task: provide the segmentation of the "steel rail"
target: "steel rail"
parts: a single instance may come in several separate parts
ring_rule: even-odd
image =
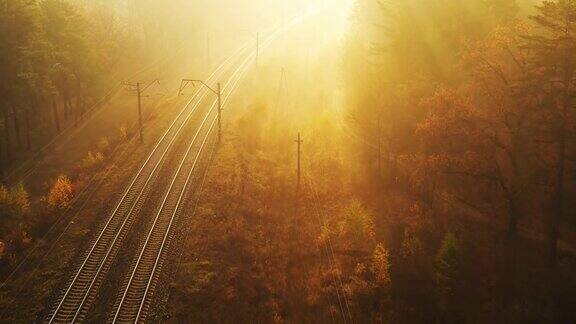
[[[138,203],[150,180],[155,174],[158,167],[162,162],[182,129],[187,123],[189,118],[199,106],[206,95],[206,90],[203,94],[187,117],[182,123],[174,135],[163,154],[158,159],[158,161],[137,197],[120,228],[116,231],[116,235],[109,247],[105,256],[100,262],[99,267],[92,279],[88,288],[85,292],[82,301],[77,309],[72,322],[76,321],[93,286],[108,258],[118,238],[123,232],[124,226],[132,214],[135,207]],[[201,93],[200,89],[175,119],[171,126],[158,143],[124,194],[124,195],[98,237],[69,286],[52,316],[49,322],[53,322],[67,297],[83,269],[108,227],[117,212],[142,172],[149,162],[160,145],[192,101]],[[240,70],[244,68],[250,58],[257,54],[247,56],[248,57],[233,74],[227,84],[227,87]],[[277,28],[275,32],[270,36],[266,46],[277,36],[279,32],[287,27],[283,28]],[[207,139],[213,127],[213,122],[198,153],[200,155]],[[203,127],[206,120],[214,109],[215,103],[210,109],[206,116],[205,120],[199,128],[198,133]],[[235,89],[241,77],[239,77],[234,84],[233,88],[226,98],[226,101],[231,94]],[[183,164],[197,136],[196,135],[181,165]],[[238,55],[241,54],[248,45],[248,44],[238,51]],[[148,284],[142,303],[145,301],[149,286]],[[158,260],[162,254],[164,241],[160,252],[157,256]],[[217,69],[219,70],[233,57],[231,57]],[[191,174],[195,167],[197,160],[189,173]],[[157,262],[155,264],[152,274],[155,273]],[[174,179],[176,179],[181,169],[180,167]],[[171,222],[166,234],[170,233]],[[167,196],[172,189],[173,183],[168,191]],[[212,79],[216,73],[215,71],[209,79]],[[138,315],[142,311],[140,306]],[[183,190],[187,187],[187,183]],[[155,226],[153,226],[152,232]]]
[[[143,256],[150,242],[150,239],[156,228],[159,219],[165,207],[170,194],[171,193],[183,167],[194,145],[210,116],[214,112],[215,102],[209,110],[194,136],[190,144],[187,149],[186,153],[180,163],[177,171],[174,176],[168,189],[164,196],[163,201],[151,227],[135,265],[125,290],[114,318],[114,322],[116,321],[121,310],[127,294],[130,288]],[[208,138],[213,128],[215,117],[208,131],[198,152],[189,174],[190,176],[195,169],[197,162],[197,160],[201,154]],[[185,190],[184,190],[188,185],[189,180],[189,178],[181,189],[181,194],[174,213],[171,218],[169,226],[166,232],[166,236],[170,231],[172,222],[179,207],[181,199]],[[239,67],[226,85],[224,91],[228,89],[230,84],[240,70],[244,69],[245,65],[253,56],[251,56]],[[233,88],[227,96],[227,99],[234,90]],[[158,258],[162,252],[162,247],[158,255]],[[148,289],[147,288],[144,297],[145,298]],[[165,242],[165,239],[161,245],[163,246]]]
[[[185,125],[194,113],[203,99],[207,92],[199,89],[174,120],[168,129],[158,142],[124,193],[121,199],[91,248],[60,301],[49,321],[50,324],[55,320],[61,308],[78,278],[97,246],[108,229],[112,221],[115,217],[118,211],[125,201],[130,192],[142,174],[143,171],[152,159],[160,146],[165,140],[186,111],[189,110],[190,104],[196,100],[196,103],[190,111],[168,144],[166,148],[159,158],[155,166],[139,194],[134,201],[133,207],[134,207],[144,191],[150,179],[157,169],[159,165],[164,158]],[[216,75],[221,73],[223,68],[238,55],[239,55],[245,50],[246,46],[244,46],[219,66],[212,74],[209,78],[213,79]],[[101,261],[99,269],[109,255],[107,252],[106,258]],[[113,247],[118,237],[118,234],[110,246]],[[125,222],[121,225],[125,225],[128,218],[126,216]],[[129,214],[134,210],[131,207]],[[120,232],[123,228],[123,226],[119,230]]]
[[[137,323],[140,319],[142,315],[150,288],[155,282],[156,273],[159,267],[172,227],[173,223],[177,216],[187,188],[189,184],[190,180],[213,129],[217,116],[214,117],[210,126],[195,157],[184,184],[180,189],[180,193],[178,199],[171,213],[167,227],[163,233],[162,241],[155,256],[154,263],[147,280],[146,286],[141,298],[137,303],[138,310],[133,321]],[[115,323],[119,321],[121,316],[121,312],[127,301],[128,294],[133,284],[145,253],[149,245],[153,243],[151,238],[164,211],[170,194],[195,143],[206,122],[214,110],[217,102],[214,102],[196,133],[188,148],[186,153],[181,162],[164,197],[163,202],[157,213],[151,228],[143,245],[125,288],[114,316],[112,322]],[[249,56],[236,72],[241,73],[234,82],[230,91],[226,96],[224,102],[224,106],[237,88],[239,82],[243,77],[247,70],[246,65],[257,55],[255,54]],[[280,34],[280,30],[268,37],[263,47],[267,47]],[[235,77],[237,73],[235,73],[226,85],[225,90]]]

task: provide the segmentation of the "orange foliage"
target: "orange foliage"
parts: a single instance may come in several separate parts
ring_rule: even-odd
[[[73,188],[72,183],[70,179],[64,175],[60,175],[56,180],[52,186],[46,200],[47,206],[50,210],[55,211],[64,210],[70,207],[73,197]]]

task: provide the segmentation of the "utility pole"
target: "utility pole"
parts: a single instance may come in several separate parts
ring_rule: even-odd
[[[274,108],[274,114],[277,114],[279,109],[281,97],[282,95],[282,91],[284,88],[285,90],[287,85],[286,78],[285,68],[283,67],[281,70],[280,82],[279,83],[277,96],[276,101]]]
[[[222,126],[221,119],[223,109],[222,104],[222,94],[221,83],[216,83],[216,89],[214,89],[201,80],[195,79],[183,79],[180,86],[179,91],[179,95],[183,95],[183,91],[189,83],[195,86],[196,82],[201,84],[217,96],[217,101],[218,107],[217,106],[218,135],[218,141],[220,144],[222,137]]]
[[[298,192],[300,190],[301,180],[301,146],[303,142],[302,138],[301,140],[301,135],[302,134],[298,133],[298,139],[294,141],[297,143],[297,153],[298,157],[297,166],[297,188]]]
[[[142,88],[142,83],[138,82],[134,84],[133,83],[125,82],[121,83],[125,86],[130,90],[134,90],[137,95],[138,113],[139,135],[140,143],[142,144],[144,140],[143,135],[143,126],[142,107],[141,105],[142,95],[150,86],[156,83],[160,84],[159,80],[157,79],[147,85]]]

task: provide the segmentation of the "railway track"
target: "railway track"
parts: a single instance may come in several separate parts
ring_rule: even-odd
[[[170,249],[170,244],[175,234],[174,226],[178,220],[187,190],[192,185],[199,185],[203,175],[199,172],[195,174],[196,169],[213,133],[212,131],[217,120],[216,109],[216,102],[214,102],[194,136],[165,194],[146,237],[139,251],[138,258],[132,263],[131,268],[115,303],[110,321],[114,323],[141,323],[145,322],[153,300],[153,293],[159,281],[161,269]],[[255,53],[246,58],[224,87],[225,98],[223,102],[224,106],[237,88],[240,81],[246,72],[249,64],[255,57]],[[276,31],[264,41],[263,49],[267,48],[286,28]]]
[[[111,322],[131,323],[144,321],[150,307],[152,293],[157,285],[160,271],[174,233],[173,226],[177,220],[187,189],[194,181],[194,172],[208,143],[217,118],[216,109],[216,98],[210,100],[211,104],[201,121],[183,156],[173,147],[179,138],[185,138],[184,131],[209,93],[207,89],[201,88],[178,115],[154,148],[127,188],[106,222],[91,241],[86,251],[80,255],[78,264],[72,269],[70,278],[55,298],[54,304],[47,312],[45,323],[63,323],[84,321],[89,311],[93,307],[100,288],[124,243],[132,225],[139,216],[140,210],[159,174],[161,169],[171,169],[169,164],[164,165],[169,155],[179,161],[178,166],[166,191],[152,223],[147,230],[147,235],[140,245],[138,256],[131,264],[129,273],[120,290],[118,299],[113,307]],[[227,80],[223,90],[225,105],[248,69],[250,62],[254,60],[256,53],[249,50],[250,46],[246,44],[221,65],[206,82],[214,83],[222,79]],[[264,40],[262,48],[267,48],[273,40],[289,27],[301,21],[300,17],[294,19],[291,23],[274,31]],[[230,66],[234,69],[229,77],[226,73]],[[233,68],[236,61],[240,61],[239,67]]]
[[[131,268],[130,275],[125,283],[118,301],[115,306],[114,316],[111,322],[126,323],[139,322],[143,321],[150,305],[149,293],[155,288],[163,261],[174,231],[172,230],[185,197],[186,188],[191,184],[196,169],[208,143],[217,118],[215,111],[215,104],[213,104],[201,124],[194,136],[163,199],[162,204],[155,217],[154,221],[137,258]],[[255,56],[251,55],[243,63],[224,87],[225,95],[225,102],[235,90],[248,64]]]
[[[98,287],[102,282],[125,237],[138,213],[139,208],[142,204],[159,169],[188,122],[192,117],[208,93],[206,89],[200,89],[182,110],[156,145],[125,191],[115,208],[99,233],[92,241],[89,249],[83,253],[77,266],[62,292],[56,297],[57,301],[49,312],[46,322],[53,323],[81,321],[91,306],[97,294]],[[246,45],[217,68],[215,72],[208,78],[209,82],[213,82],[223,76],[227,67],[232,65],[246,50]]]

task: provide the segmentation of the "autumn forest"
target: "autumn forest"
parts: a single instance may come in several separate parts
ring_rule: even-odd
[[[576,319],[576,0],[232,0],[164,1],[154,0],[0,0],[0,323],[50,322],[285,323],[574,323]]]

